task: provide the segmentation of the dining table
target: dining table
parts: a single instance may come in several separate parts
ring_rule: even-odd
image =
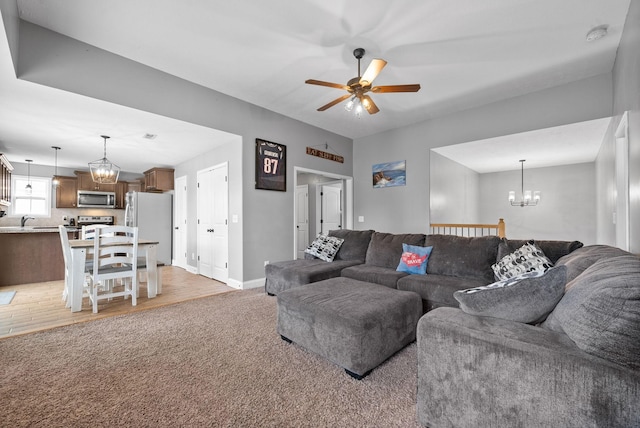
[[[82,310],[82,306],[83,292],[85,280],[85,266],[88,253],[92,252],[94,245],[94,239],[75,239],[69,240],[69,244],[71,251],[71,272],[69,296],[71,312],[78,312]],[[147,284],[147,288],[148,298],[154,298],[161,293],[162,282],[157,267],[157,249],[158,241],[139,239],[138,244],[138,249],[139,253],[144,253],[146,260]]]

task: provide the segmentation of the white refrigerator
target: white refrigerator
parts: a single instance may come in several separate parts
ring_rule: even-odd
[[[172,193],[127,192],[126,198],[125,224],[128,226],[138,226],[139,239],[153,240],[159,242],[157,249],[157,261],[166,265],[171,265],[172,259]]]

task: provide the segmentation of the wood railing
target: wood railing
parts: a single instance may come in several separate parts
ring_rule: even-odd
[[[497,224],[468,224],[430,223],[430,234],[441,234],[462,236],[471,237],[489,236],[493,235],[501,237],[506,237],[506,228],[504,220],[500,218]]]

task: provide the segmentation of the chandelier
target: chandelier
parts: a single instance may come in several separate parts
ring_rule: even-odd
[[[540,200],[541,196],[540,191],[524,190],[524,171],[523,173],[525,159],[519,161],[521,164],[521,197],[520,201],[516,201],[515,191],[509,191],[508,198],[511,206],[518,206],[522,207],[527,206],[536,206]]]
[[[31,195],[32,193],[32,188],[30,176],[30,166],[33,161],[34,160],[28,159],[24,161],[27,162],[28,170],[28,174],[27,185],[25,186],[25,190],[26,194]]]
[[[113,184],[117,183],[120,171],[120,167],[107,159],[106,154],[106,142],[109,136],[101,135],[104,140],[104,154],[102,159],[89,162],[89,166],[92,178],[94,182],[102,184]]]

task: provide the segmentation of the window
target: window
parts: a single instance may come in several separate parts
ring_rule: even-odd
[[[31,176],[29,181],[27,176],[11,175],[13,200],[10,209],[10,214],[16,216],[28,215],[36,217],[50,217],[51,207],[51,178],[35,177]],[[26,190],[26,185],[30,182],[33,191],[29,194]]]

